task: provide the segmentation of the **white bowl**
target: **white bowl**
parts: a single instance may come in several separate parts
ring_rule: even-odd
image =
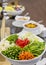
[[[30,17],[28,16],[16,16],[15,19],[17,21],[25,23],[29,21],[30,19]],[[23,19],[24,18],[26,19]]]
[[[7,57],[2,54],[1,55],[7,59],[9,61],[10,61],[11,64],[16,65],[33,65],[37,63],[37,62],[41,60],[42,57],[45,52],[45,49],[42,53],[42,54],[35,58],[30,60],[14,60]]]
[[[13,16],[22,14],[25,9],[24,5],[21,9],[22,10],[16,11],[17,10],[12,11],[8,10],[10,11],[6,11],[4,8],[4,12],[6,12],[11,15],[13,15]]]
[[[18,27],[21,26],[19,27],[23,27],[23,24],[29,21],[30,19],[30,17],[28,16],[16,16],[15,19],[17,21],[15,21]],[[21,20],[18,18],[26,18],[26,20]]]
[[[23,24],[23,26],[25,30],[33,33],[33,34],[37,34],[36,35],[41,33],[41,27],[40,29],[41,25],[40,24],[36,22],[31,20],[31,21],[28,22]],[[30,24],[28,23],[36,24],[38,26],[34,28],[29,28],[24,25],[26,24]]]
[[[10,64],[17,65],[32,65],[36,64],[39,60],[41,60],[42,57],[45,52],[45,50],[40,54],[42,55],[38,55],[40,56],[34,58],[30,60],[14,60],[9,58],[5,56],[1,53],[0,54],[4,57],[12,63]],[[37,37],[41,40],[39,41],[44,41],[44,40],[37,36],[35,37]],[[7,37],[3,39],[0,43],[2,43],[4,39],[5,40],[7,38]],[[20,34],[22,33],[18,34],[19,35],[25,34],[24,33]]]

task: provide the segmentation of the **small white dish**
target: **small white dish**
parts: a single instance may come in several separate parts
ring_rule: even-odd
[[[28,22],[30,19],[30,17],[28,16],[16,16],[15,19],[17,22],[18,20],[20,24],[21,22],[24,23]]]
[[[40,34],[43,30],[41,30],[41,24],[40,24],[36,22],[31,20],[31,21],[28,22],[23,24],[24,29],[27,31],[31,32],[36,35]],[[37,25],[37,26],[33,28],[29,28],[24,25],[28,24],[29,24],[29,23]]]
[[[30,17],[28,16],[17,16],[16,15],[15,20],[12,24],[14,26],[19,27],[23,27],[23,25],[24,23],[29,21],[30,19]],[[25,18],[25,20],[19,20],[19,18]]]

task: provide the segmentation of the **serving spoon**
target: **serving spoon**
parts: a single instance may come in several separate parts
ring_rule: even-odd
[[[29,12],[28,12],[23,16],[28,16],[29,14]]]
[[[40,24],[43,23],[43,20],[41,20],[37,22]]]

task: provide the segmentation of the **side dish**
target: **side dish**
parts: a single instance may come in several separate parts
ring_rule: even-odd
[[[13,5],[15,6],[11,5],[9,5],[5,7],[4,10],[7,11],[20,11],[26,8],[23,7],[25,6],[17,5]]]
[[[33,23],[27,23],[29,24],[25,24],[25,27],[29,28],[33,28],[37,27],[37,25]]]

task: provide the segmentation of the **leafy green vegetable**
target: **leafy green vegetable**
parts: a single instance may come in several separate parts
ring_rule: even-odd
[[[23,50],[21,48],[17,46],[12,46],[14,47],[10,47],[4,51],[2,51],[2,55],[3,54],[9,58],[17,60],[18,58],[19,53]]]
[[[9,36],[6,40],[10,41],[10,43],[14,42],[18,39],[18,35],[16,34]]]

